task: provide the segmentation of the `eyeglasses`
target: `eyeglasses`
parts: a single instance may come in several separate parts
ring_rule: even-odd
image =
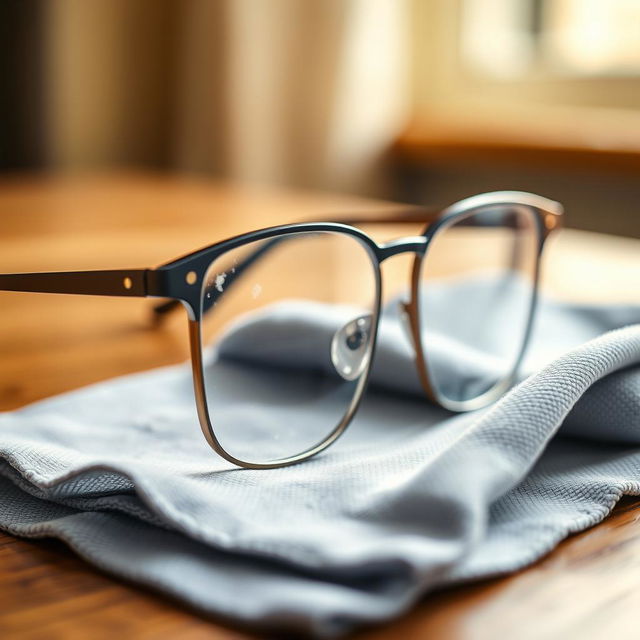
[[[381,263],[404,252],[412,255],[409,283],[391,309],[399,309],[399,319],[413,352],[418,381],[431,401],[453,412],[480,409],[497,400],[514,382],[528,342],[536,301],[540,258],[547,236],[562,223],[562,206],[554,201],[524,192],[497,192],[470,197],[442,210],[417,209],[392,219],[290,224],[250,232],[214,244],[152,269],[75,272],[0,274],[0,290],[50,293],[168,298],[154,309],[158,318],[182,304],[188,313],[192,369],[198,417],[205,439],[216,452],[231,463],[251,469],[277,468],[299,462],[324,450],[344,432],[357,411],[369,379],[380,322],[382,291]],[[354,223],[426,222],[423,233],[378,244]]]

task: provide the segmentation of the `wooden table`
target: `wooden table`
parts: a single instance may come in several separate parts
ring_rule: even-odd
[[[144,267],[152,266],[194,248],[257,227],[309,218],[334,218],[342,212],[382,213],[394,208],[388,203],[328,195],[236,188],[202,180],[135,174],[100,176],[3,178],[0,182],[0,272]],[[640,594],[640,501],[629,498],[602,524],[565,541],[548,557],[516,575],[432,595],[410,614],[388,626],[358,634],[361,638],[529,638],[558,637],[602,638],[605,632],[618,637],[638,637],[637,613]],[[186,320],[178,314],[162,327],[150,330],[148,300],[0,293],[0,410],[8,410],[44,397],[116,375],[185,360],[187,356]],[[60,543],[24,541],[0,534],[0,638],[242,638],[251,636],[201,616],[160,595],[114,579],[79,560]],[[640,242],[566,230],[554,241],[547,256],[544,287],[566,297],[637,302],[640,277]]]

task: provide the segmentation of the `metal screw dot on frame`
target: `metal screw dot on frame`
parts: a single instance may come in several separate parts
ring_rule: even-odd
[[[123,285],[125,289],[129,290],[131,289],[133,285],[132,281],[130,277],[125,277],[123,281]]]
[[[187,284],[192,285],[196,283],[197,281],[197,275],[195,271],[190,271],[186,274],[185,279],[187,283]]]

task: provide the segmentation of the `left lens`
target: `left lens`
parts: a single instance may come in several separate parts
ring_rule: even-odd
[[[486,404],[500,391],[506,389],[512,381],[528,335],[534,304],[541,231],[535,210],[525,206],[504,204],[478,208],[444,222],[431,238],[424,259],[418,262],[414,276],[417,280],[422,352],[433,396],[445,406],[454,410],[467,410]]]
[[[378,273],[369,248],[358,237],[345,233],[327,232],[287,234],[250,242],[227,251],[210,265],[202,289],[202,336],[204,345],[215,345],[204,353],[204,381],[210,423],[221,448],[236,460],[251,464],[269,464],[300,455],[325,443],[345,424],[364,384],[372,348],[378,305]]]

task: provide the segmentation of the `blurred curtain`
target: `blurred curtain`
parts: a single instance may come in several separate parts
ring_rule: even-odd
[[[336,188],[375,194],[384,193],[384,154],[405,117],[408,88],[408,0],[64,0],[41,3],[44,40],[41,78],[44,103],[42,118],[46,165],[64,169],[91,168],[117,165],[141,165],[204,172],[237,180]]]
[[[2,0],[0,7],[0,170],[39,167],[44,162],[44,123],[42,63],[43,55],[43,26],[40,0]]]

